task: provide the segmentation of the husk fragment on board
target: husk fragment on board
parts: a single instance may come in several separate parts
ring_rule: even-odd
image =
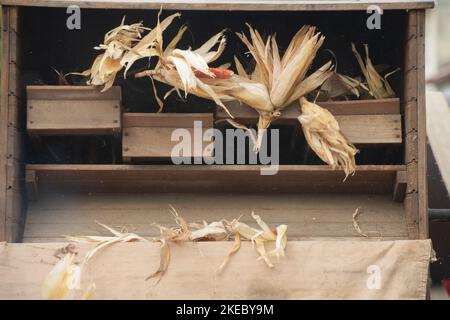
[[[364,45],[365,53],[365,63],[357,50],[354,43],[351,43],[352,49],[355,56],[363,74],[365,78],[369,89],[371,94],[377,99],[392,98],[396,96],[393,90],[385,77],[382,77],[376,70],[370,58],[369,53],[369,49],[367,44]]]
[[[85,254],[83,261],[80,265],[74,264],[75,254],[70,252],[65,255],[52,269],[44,281],[42,288],[42,295],[44,299],[60,300],[67,299],[73,299],[76,291],[80,288],[82,274],[87,266],[88,262],[101,251],[114,244],[123,242],[144,241],[149,241],[133,233],[123,233],[103,224],[96,222],[101,226],[111,232],[114,236],[67,236],[67,241],[78,243],[92,243],[96,245]],[[91,282],[81,297],[83,299],[90,299],[95,291],[95,283]]]
[[[168,269],[170,261],[170,250],[169,243],[173,241],[190,241],[235,239],[233,243],[222,263],[217,270],[218,273],[224,270],[233,255],[239,250],[240,246],[241,240],[245,240],[252,241],[256,250],[259,254],[259,259],[263,259],[270,268],[274,266],[270,258],[274,256],[277,258],[284,256],[284,251],[287,244],[287,225],[280,225],[273,231],[259,216],[252,213],[252,217],[254,218],[260,229],[253,228],[237,219],[231,221],[223,220],[210,223],[204,222],[201,224],[193,223],[189,224],[182,218],[178,214],[175,209],[171,206],[171,213],[175,216],[176,227],[167,227],[159,226],[161,237],[154,240],[161,242],[161,248],[160,263],[158,269],[146,279],[157,278],[155,284],[159,282]],[[269,252],[266,252],[266,243],[275,243],[275,248]]]
[[[356,166],[355,160],[355,156],[358,151],[345,137],[340,130],[339,124],[331,113],[327,110],[314,103],[308,101],[303,96],[300,100],[302,113],[298,118],[302,126],[305,137],[309,145],[319,157],[333,168],[342,167],[347,177],[349,175],[354,174]]]
[[[42,295],[44,299],[53,300],[61,300],[72,299],[74,296],[76,288],[80,285],[81,279],[81,274],[80,267],[74,263],[76,255],[72,253],[68,253],[58,261],[48,274],[45,279],[42,286]]]

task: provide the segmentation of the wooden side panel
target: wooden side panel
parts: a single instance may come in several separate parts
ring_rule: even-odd
[[[408,13],[408,23],[405,48],[404,85],[405,129],[405,163],[407,167],[407,192],[404,203],[407,221],[407,225],[411,239],[424,238],[428,238],[428,214],[426,176],[426,134],[425,93],[424,64],[424,26],[425,12],[421,10],[413,10]]]
[[[19,16],[20,10],[16,7],[3,7],[2,11],[3,17],[2,43],[3,47],[2,75],[1,98],[0,131],[0,213],[0,240],[6,240],[12,242],[19,241],[23,224],[23,204],[22,191],[23,165],[21,161],[23,129],[20,124],[19,117],[19,110],[24,100],[24,93],[21,89],[20,84],[20,68],[21,64],[20,55],[20,29]]]

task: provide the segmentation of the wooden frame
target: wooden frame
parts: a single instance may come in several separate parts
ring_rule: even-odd
[[[422,9],[434,7],[434,1],[430,0],[379,0],[375,1],[367,0],[354,1],[348,0],[272,0],[197,0],[193,1],[189,0],[167,0],[163,1],[153,0],[129,0],[125,1],[109,0],[35,0],[31,1],[27,0],[1,0],[2,5],[29,6],[58,7],[67,7],[71,5],[76,5],[82,8],[132,9],[150,9],[159,10],[162,5],[165,10],[245,10],[270,11],[275,10],[298,11],[355,10],[366,10],[369,5],[376,5],[385,10],[405,9]]]
[[[248,1],[242,0],[226,1],[200,1],[194,2],[174,1],[165,1],[164,9],[215,10],[227,10],[231,9],[252,10],[256,8],[262,10],[365,10],[368,4],[380,4],[383,9],[408,9],[408,24],[405,42],[404,93],[400,103],[403,117],[404,134],[402,138],[405,152],[404,161],[405,165],[399,168],[387,167],[386,181],[390,183],[385,185],[396,199],[402,199],[402,193],[406,193],[404,205],[410,239],[428,238],[428,230],[426,172],[424,69],[424,38],[425,8],[434,6],[432,1],[381,1],[377,2],[361,1],[357,2],[315,1],[303,1],[273,2],[268,0]],[[42,168],[28,167],[26,179],[21,156],[21,140],[24,135],[24,129],[21,125],[19,107],[24,105],[23,91],[19,85],[20,67],[20,39],[19,8],[10,5],[25,5],[59,7],[75,4],[88,8],[116,8],[159,9],[161,1],[135,1],[123,2],[110,0],[100,1],[65,1],[37,0],[32,2],[19,0],[3,0],[3,38],[3,51],[0,118],[0,240],[15,241],[20,238],[20,227],[22,223],[24,203],[26,203],[25,182],[32,187],[38,177],[38,186],[52,184],[56,181],[50,178],[59,176],[54,172],[60,172],[61,168],[47,168],[45,174]],[[105,166],[103,170],[108,171],[108,175],[117,174],[117,169],[111,166]],[[68,169],[74,178],[76,166]],[[124,175],[125,166],[118,170]],[[329,170],[324,170],[328,174],[337,174]],[[360,167],[362,177],[366,170]],[[307,169],[314,171],[313,166]]]

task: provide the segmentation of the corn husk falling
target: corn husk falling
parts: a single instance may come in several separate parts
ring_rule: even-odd
[[[340,130],[339,124],[331,113],[327,110],[314,103],[308,101],[303,96],[300,100],[302,113],[298,118],[302,126],[305,137],[309,145],[320,158],[334,169],[341,166],[347,177],[355,172],[356,167],[355,156],[358,151],[345,137]]]
[[[364,45],[365,53],[365,63],[355,46],[352,42],[352,50],[355,56],[363,74],[365,78],[369,89],[371,94],[377,99],[392,98],[396,96],[393,90],[385,77],[383,77],[378,73],[373,65],[369,55],[369,49],[367,44]]]

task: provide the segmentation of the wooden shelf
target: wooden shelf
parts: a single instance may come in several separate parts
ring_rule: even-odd
[[[258,165],[106,165],[26,165],[28,191],[35,193],[39,190],[64,190],[72,192],[122,192],[131,193],[138,192],[142,193],[191,192],[239,192],[246,193],[263,192],[272,193],[281,192],[300,193],[317,192],[340,193],[391,193],[396,189],[397,173],[407,170],[404,165],[380,165],[358,166],[355,175],[350,177],[343,183],[344,173],[339,170],[333,170],[327,166],[291,165],[280,165],[277,175],[260,175],[262,166]]]

